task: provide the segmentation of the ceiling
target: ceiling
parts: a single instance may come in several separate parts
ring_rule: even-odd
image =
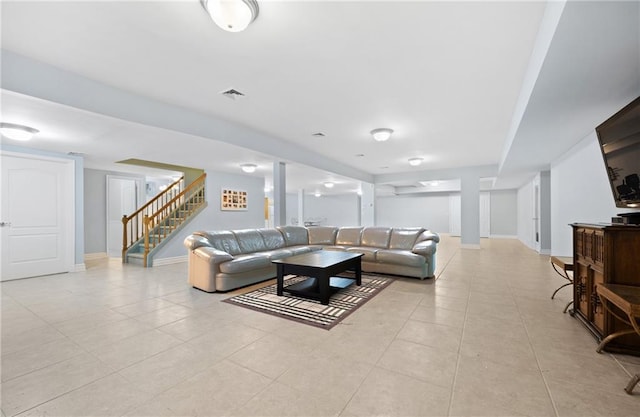
[[[274,161],[287,162],[287,191],[355,192],[361,180],[400,190],[428,191],[418,181],[454,179],[456,170],[483,167],[498,188],[516,188],[588,135],[597,124],[640,94],[640,12],[637,2],[535,2],[260,1],[260,16],[244,33],[226,33],[214,25],[197,0],[174,1],[62,2],[1,1],[2,28],[2,121],[27,124],[42,131],[27,147],[85,154],[85,167],[132,172],[131,166],[116,166],[115,161],[134,158],[240,174],[240,163],[258,164],[255,176],[262,176],[270,186]],[[396,131],[388,142],[373,142],[370,130],[388,126]],[[247,96],[233,101],[219,93],[233,87]],[[423,166],[410,167],[408,158],[424,158]],[[321,186],[327,180],[338,184],[331,191]]]

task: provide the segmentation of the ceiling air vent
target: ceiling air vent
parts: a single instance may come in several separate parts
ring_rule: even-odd
[[[230,99],[235,100],[238,98],[242,98],[245,97],[245,94],[235,89],[232,88],[225,91],[222,91],[220,94]]]

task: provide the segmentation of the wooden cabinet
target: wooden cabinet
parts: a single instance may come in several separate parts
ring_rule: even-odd
[[[604,308],[595,288],[598,283],[607,283],[640,286],[640,225],[597,225],[572,223],[574,248],[574,306],[575,316],[580,319],[599,341],[610,334],[629,327]],[[607,350],[631,354],[640,356],[640,338],[636,334],[618,338],[607,346]]]

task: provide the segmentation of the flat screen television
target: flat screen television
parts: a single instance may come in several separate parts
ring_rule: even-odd
[[[597,127],[596,131],[616,206],[620,208],[640,208],[640,96]],[[640,217],[640,212],[635,213],[620,213],[624,217]],[[628,221],[628,223],[638,223],[635,221]]]

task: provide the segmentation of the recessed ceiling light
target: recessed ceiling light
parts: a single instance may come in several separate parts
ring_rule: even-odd
[[[332,182],[325,182],[324,185],[326,188],[332,188],[334,187],[334,183]]]
[[[257,165],[253,164],[242,164],[241,166],[240,164],[242,171],[244,171],[246,173],[252,173],[256,171]]]
[[[2,122],[4,123],[0,123],[0,133],[4,136],[10,139],[18,141],[26,141],[31,140],[33,136],[39,132],[39,130],[27,126],[16,124]]]
[[[423,159],[424,158],[420,158],[416,157],[417,158],[410,158],[408,161],[411,166],[418,166],[422,163]]]
[[[392,136],[390,135],[394,132],[393,129],[387,128],[377,128],[379,129],[375,129],[370,132],[373,137],[375,141],[382,142],[387,140]]]
[[[322,194],[318,191],[317,190],[314,194],[315,197],[320,197],[321,195]]]

